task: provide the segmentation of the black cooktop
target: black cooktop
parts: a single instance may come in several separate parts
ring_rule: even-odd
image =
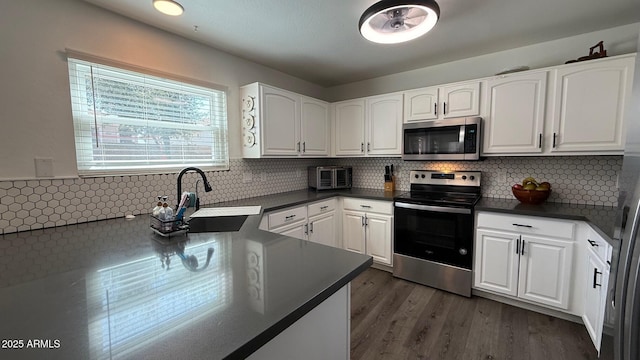
[[[481,195],[477,193],[467,193],[445,192],[419,191],[410,191],[402,194],[396,197],[395,200],[408,201],[415,203],[424,204],[453,205],[473,206],[478,202],[481,197]]]

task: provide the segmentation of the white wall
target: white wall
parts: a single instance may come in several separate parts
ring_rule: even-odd
[[[325,89],[316,85],[143,24],[128,19],[79,0],[21,0],[2,2],[0,16],[0,180],[35,179],[34,157],[52,157],[54,161],[54,176],[59,177],[77,177],[65,47],[71,49],[139,66],[224,85],[229,88],[228,107],[229,114],[230,154],[233,159],[241,156],[239,107],[239,87],[257,80],[314,97],[322,97]]]
[[[353,83],[328,88],[327,97],[329,101],[336,101],[405,90],[490,76],[506,69],[524,65],[534,69],[563,64],[567,61],[588,55],[590,48],[603,39],[607,56],[612,56],[636,52],[640,27],[640,23],[618,27],[504,51],[399,73]]]

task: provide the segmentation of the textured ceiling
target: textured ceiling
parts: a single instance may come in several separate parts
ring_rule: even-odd
[[[267,66],[323,86],[333,86],[475,56],[632,23],[640,21],[640,0],[438,0],[441,10],[441,18],[435,28],[424,37],[403,44],[383,45],[368,42],[359,34],[357,26],[360,15],[376,0],[288,0],[178,0],[186,10],[181,17],[169,17],[154,10],[151,0],[84,0],[134,19],[197,41],[229,53]]]

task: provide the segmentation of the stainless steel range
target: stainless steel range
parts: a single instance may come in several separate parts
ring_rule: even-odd
[[[473,209],[480,197],[481,171],[464,171],[444,172],[425,170],[415,170],[410,172],[410,191],[395,198],[394,222],[395,220],[393,271],[394,276],[469,297],[471,293],[473,253],[474,219]]]

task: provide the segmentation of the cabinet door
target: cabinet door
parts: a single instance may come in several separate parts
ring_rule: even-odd
[[[440,118],[450,118],[470,116],[475,116],[480,114],[480,82],[470,82],[472,83],[460,84],[455,84],[441,87],[440,92],[440,96],[441,108],[437,109]]]
[[[402,155],[402,113],[403,99],[402,94],[393,94],[391,95],[379,96],[367,98],[366,103],[367,108],[366,116],[368,127],[368,134],[366,148],[367,155]]]
[[[366,116],[368,129],[368,133],[366,149],[368,155],[402,155],[402,94],[391,94],[393,95],[377,96],[368,98],[366,102],[367,108]]]
[[[336,220],[335,211],[331,212],[309,218],[308,231],[309,236],[308,237],[310,241],[334,247],[338,247],[336,229]]]
[[[587,249],[587,265],[584,279],[586,287],[585,292],[585,303],[584,312],[582,319],[594,345],[599,353],[601,344],[605,307],[606,297],[609,273],[601,259],[591,251]]]
[[[565,151],[624,151],[624,116],[626,102],[630,99],[633,73],[634,57],[612,60],[605,59],[561,67],[555,71],[555,90],[553,116],[554,145],[552,150],[560,152]]]
[[[263,155],[292,155],[297,156],[300,144],[300,96],[290,92],[266,86],[262,86],[261,91],[261,120],[263,137],[262,144]]]
[[[517,252],[517,244],[519,240],[519,235],[511,233],[480,229],[476,231],[474,274],[474,287],[512,296],[516,296],[518,287],[518,278],[519,256]]]
[[[424,120],[437,119],[438,89],[438,87],[430,87],[426,88],[418,89],[404,92],[404,116],[403,120],[405,123]]]
[[[365,218],[366,228],[366,254],[372,256],[374,260],[379,263],[391,266],[392,264],[392,239],[393,217],[388,215],[384,215],[367,213]]]
[[[538,73],[514,75],[491,79],[487,81],[488,100],[485,106],[487,115],[484,119],[484,132],[483,153],[538,153],[542,151],[543,132],[544,126],[547,71]]]
[[[365,239],[364,212],[343,211],[343,241],[344,249],[364,254],[365,252]]]
[[[318,100],[302,96],[301,101],[301,155],[306,156],[329,156],[330,129],[329,104]]]
[[[271,230],[272,232],[292,237],[303,240],[307,240],[307,222],[300,222],[293,224],[285,226]]]
[[[522,235],[519,277],[518,296],[525,299],[567,310],[569,300],[569,296],[573,251],[573,242],[563,241],[538,237]]]
[[[364,99],[353,100],[336,103],[334,106],[334,124],[333,128],[335,141],[335,155],[364,155],[365,135],[365,103]]]

